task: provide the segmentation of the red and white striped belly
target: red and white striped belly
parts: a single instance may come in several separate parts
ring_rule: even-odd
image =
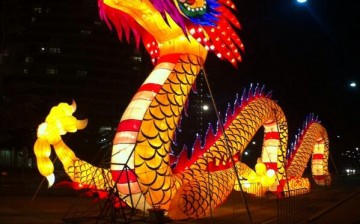
[[[132,194],[139,193],[140,190],[134,169],[134,151],[141,123],[143,119],[144,115],[152,101],[161,88],[161,87],[167,79],[174,67],[176,63],[168,62],[160,62],[154,69],[139,89],[126,109],[119,123],[113,143],[111,162],[111,171],[113,179],[117,183],[117,187],[120,193],[127,194]]]

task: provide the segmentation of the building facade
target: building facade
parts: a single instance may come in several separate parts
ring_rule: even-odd
[[[4,0],[1,4],[0,86],[0,165],[3,176],[11,168],[34,168],[35,162],[32,147],[36,138],[36,128],[44,120],[51,107],[61,102],[71,103],[74,99],[78,106],[75,116],[80,119],[89,118],[89,123],[83,134],[67,139],[70,145],[85,147],[87,151],[79,151],[80,155],[89,158],[93,157],[93,150],[98,149],[97,143],[105,142],[112,132],[107,134],[103,132],[99,140],[99,130],[111,130],[115,127],[122,113],[138,87],[145,78],[146,71],[151,67],[142,50],[136,48],[134,44],[123,43],[119,40],[115,31],[109,29],[99,17],[96,1],[92,0],[51,0],[47,1],[35,0]]]

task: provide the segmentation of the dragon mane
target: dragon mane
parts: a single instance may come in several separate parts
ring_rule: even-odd
[[[183,30],[184,36],[188,36],[189,33],[192,36],[209,51],[212,51],[220,58],[228,61],[235,66],[242,60],[240,52],[244,52],[244,46],[234,29],[241,29],[241,25],[232,11],[236,10],[235,4],[230,0],[207,0],[207,11],[204,15],[190,18],[183,15],[176,6],[173,0],[149,0],[162,16],[165,22],[167,22],[166,15],[169,15],[179,27]],[[111,30],[114,26],[121,41],[124,36],[129,43],[132,31],[137,48],[139,48],[141,38],[146,49],[152,58],[152,62],[155,64],[159,57],[159,49],[154,38],[129,15],[119,10],[110,7],[103,3],[103,0],[98,0],[99,13],[100,17],[107,25]]]

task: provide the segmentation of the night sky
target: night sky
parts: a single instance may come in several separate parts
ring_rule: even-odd
[[[339,141],[336,136],[340,136],[344,146],[353,148],[360,146],[358,129],[360,125],[360,92],[359,87],[360,81],[359,60],[359,24],[360,20],[358,8],[355,4],[342,1],[321,1],[309,0],[305,5],[298,4],[295,0],[281,1],[270,1],[266,0],[250,1],[242,0],[238,2],[238,17],[242,25],[240,35],[245,45],[246,50],[243,61],[236,70],[224,62],[216,62],[210,56],[210,60],[215,62],[207,64],[207,71],[209,79],[213,86],[214,95],[221,100],[237,93],[241,93],[242,88],[248,87],[250,83],[259,83],[265,85],[267,90],[272,92],[273,97],[283,109],[288,120],[290,142],[301,127],[307,115],[314,112],[328,131],[331,146],[331,141]],[[352,81],[357,82],[357,88],[349,87]]]

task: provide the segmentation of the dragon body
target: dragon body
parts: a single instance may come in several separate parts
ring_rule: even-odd
[[[173,0],[160,1],[156,0],[99,0],[100,17],[110,26],[114,25],[120,37],[125,36],[128,40],[131,29],[138,44],[141,38],[155,65],[153,70],[138,90],[121,117],[113,142],[111,165],[110,169],[98,168],[76,157],[75,153],[62,141],[61,136],[67,132],[73,132],[86,126],[86,121],[78,121],[73,115],[77,106],[62,103],[55,107],[38,130],[38,138],[34,147],[37,156],[40,173],[48,178],[52,177],[53,166],[49,158],[52,145],[71,180],[94,189],[107,191],[111,186],[115,186],[122,200],[132,207],[165,209],[171,219],[197,218],[207,215],[210,211],[224,202],[233,189],[240,185],[240,178],[250,179],[256,172],[241,162],[241,156],[247,145],[258,130],[264,127],[264,137],[262,161],[267,170],[274,169],[276,180],[271,185],[280,186],[286,176],[293,180],[300,180],[308,161],[312,157],[313,174],[319,184],[327,184],[323,181],[327,175],[328,143],[326,131],[315,118],[309,120],[289,155],[286,150],[288,134],[286,118],[280,106],[258,86],[249,88],[226,114],[226,121],[218,124],[216,130],[209,128],[204,145],[197,140],[192,150],[192,155],[189,159],[184,150],[173,164],[171,146],[183,112],[186,107],[189,94],[197,77],[203,69],[208,51],[214,51],[218,57],[229,61],[234,65],[241,60],[242,43],[232,27],[241,28],[231,10],[235,9],[234,3],[227,0]],[[287,189],[295,188],[297,184],[288,185]],[[286,188],[284,183],[280,191]]]

